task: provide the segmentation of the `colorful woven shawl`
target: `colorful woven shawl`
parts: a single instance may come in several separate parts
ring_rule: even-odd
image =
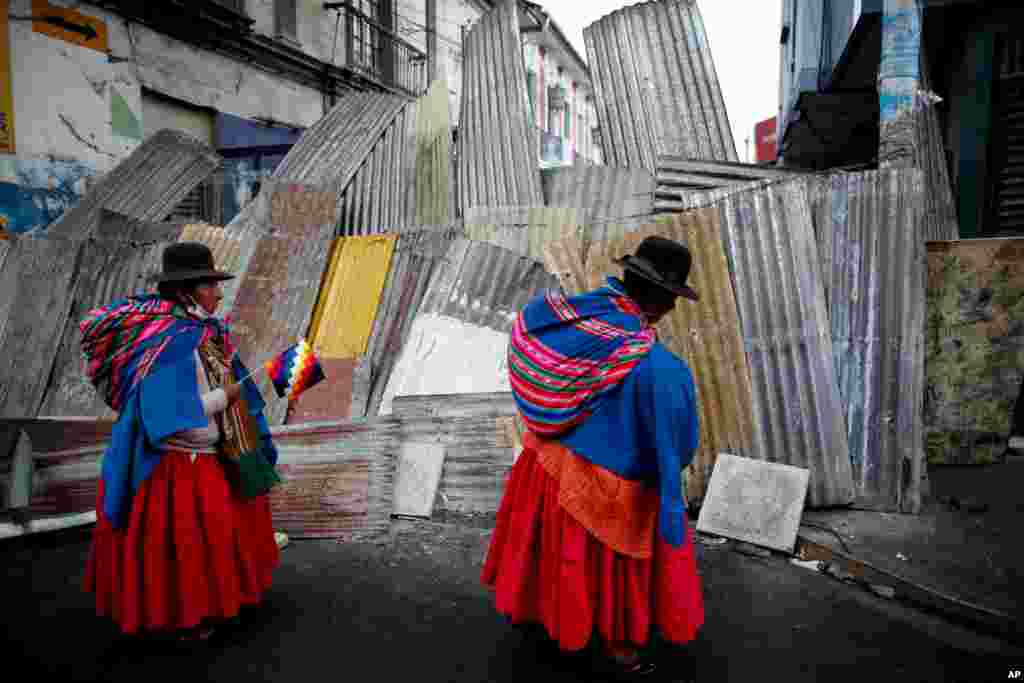
[[[649,352],[656,340],[656,331],[646,323],[637,304],[626,296],[622,282],[609,277],[606,286],[585,294],[568,298],[556,292],[550,292],[528,304],[518,316],[513,327],[508,357],[510,382],[514,396],[527,428],[539,436],[549,438],[565,433],[592,414],[612,389],[616,387]]]
[[[120,412],[123,405],[151,369],[156,359],[174,336],[204,328],[202,340],[221,332],[218,326],[189,316],[183,307],[153,295],[123,299],[89,312],[79,325],[82,336],[81,348],[86,360],[86,373],[102,398],[115,411]]]

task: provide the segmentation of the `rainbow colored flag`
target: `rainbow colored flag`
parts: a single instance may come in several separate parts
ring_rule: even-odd
[[[303,392],[326,378],[318,358],[310,345],[304,339],[300,339],[298,343],[287,349],[266,363],[265,367],[272,381],[275,390],[279,397],[293,400]]]

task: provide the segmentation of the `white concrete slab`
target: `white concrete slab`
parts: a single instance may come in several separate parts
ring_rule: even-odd
[[[395,487],[393,514],[398,515],[429,518],[431,516],[442,473],[445,455],[445,446],[437,443],[407,442],[402,444]]]
[[[698,531],[735,539],[785,552],[793,552],[808,488],[809,471],[803,468],[773,463],[722,453],[716,461],[697,524]]]

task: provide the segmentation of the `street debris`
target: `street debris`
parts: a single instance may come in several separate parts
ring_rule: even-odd
[[[895,588],[891,586],[879,584],[873,584],[867,584],[872,592],[881,597],[889,599],[894,599],[896,594]]]
[[[902,553],[897,553],[896,557],[901,560],[904,561],[908,561],[908,558]]]
[[[789,561],[790,563],[796,566],[812,571],[822,571],[822,568],[825,563],[819,560],[802,560],[794,558]]]

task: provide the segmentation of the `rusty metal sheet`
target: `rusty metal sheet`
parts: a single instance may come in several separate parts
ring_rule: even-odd
[[[852,504],[855,494],[852,469],[835,367],[830,323],[825,301],[823,280],[805,183],[796,181],[733,194],[717,204],[740,315],[754,399],[751,403],[765,443],[764,459],[810,469],[808,503],[812,506]]]
[[[510,393],[475,393],[463,395],[436,395],[395,398],[395,418],[400,422],[401,439],[405,442],[433,442],[445,446],[445,460],[435,509],[466,514],[494,514],[499,507],[508,473],[515,460],[516,454],[500,428],[503,421],[515,420],[518,412]]]
[[[763,445],[758,437],[761,429],[750,407],[753,400],[750,377],[728,263],[722,244],[719,212],[714,209],[704,209],[674,216],[664,222],[646,227],[615,240],[595,243],[590,247],[586,270],[588,290],[602,286],[607,275],[621,276],[621,268],[613,264],[612,259],[633,253],[645,237],[657,235],[688,245],[694,257],[689,281],[700,294],[700,301],[679,300],[674,311],[659,324],[659,339],[672,352],[687,362],[693,373],[697,391],[701,433],[699,449],[686,473],[686,492],[689,500],[703,499],[718,454],[724,452],[764,459]]]
[[[284,482],[271,493],[271,506],[275,527],[295,538],[329,538],[349,541],[383,539],[389,533],[393,506],[395,458],[400,446],[399,423],[394,420],[355,421],[286,426],[273,429],[273,437],[279,453],[278,469]]]
[[[546,289],[558,287],[557,280],[545,271],[539,262],[491,245],[458,238],[450,247],[444,264],[434,274],[394,370],[389,379],[379,408],[382,414],[389,413],[391,400],[396,396],[412,394],[474,393],[508,390],[506,351],[511,325],[519,311],[530,299]]]
[[[623,7],[585,28],[583,33],[596,96],[598,117],[603,137],[602,148],[610,165],[655,170],[657,153],[669,153],[695,159],[737,160],[736,149],[701,15],[695,0],[661,0]]]
[[[1024,344],[1020,313],[1024,305],[1024,238],[997,238],[927,243],[926,396],[924,416],[928,464],[981,465],[996,462],[1014,431],[1012,421],[1016,401],[1023,382],[1019,351]]]
[[[209,147],[185,134],[171,130],[161,130],[148,138],[130,155],[102,177],[76,205],[67,211],[45,231],[50,235],[84,239],[92,235],[98,226],[103,208],[139,220],[163,221],[183,199],[218,168],[221,159]]]
[[[925,203],[924,175],[917,168],[835,175],[828,181],[832,211],[818,231],[829,235],[831,254],[829,307],[835,368],[844,411],[858,507],[913,513],[920,512],[924,455],[922,421],[924,378],[925,290],[925,249],[921,234]]]
[[[263,216],[253,215],[246,221],[247,233],[244,238],[255,242],[254,250],[237,290],[237,297],[231,313],[239,352],[251,369],[306,335],[322,278],[337,216],[337,206],[330,192],[295,184],[279,183],[264,191],[268,198],[261,204]],[[267,405],[266,416],[271,425],[282,424],[288,404],[276,399]],[[265,396],[274,396],[267,373],[259,373],[257,382]]]
[[[306,391],[297,399],[290,403],[286,422],[291,425],[329,421],[348,420],[352,415],[354,372],[359,359],[321,358],[321,363],[326,379]]]
[[[492,244],[537,260],[542,259],[544,245],[552,241],[574,236],[583,237],[585,212],[579,208],[545,207],[477,207],[467,211],[464,218],[466,237],[471,240]]]
[[[0,417],[35,417],[42,403],[48,380],[76,291],[77,276],[82,250],[81,242],[49,236],[19,236],[11,241],[8,264],[0,273],[0,291],[4,292],[4,306],[0,305]]]
[[[97,231],[96,239],[83,243],[75,287],[75,295],[69,302],[68,322],[60,338],[59,350],[52,366],[51,379],[39,413],[50,416],[81,416],[110,417],[114,414],[104,403],[85,374],[81,350],[81,336],[78,325],[90,310],[131,295],[145,293],[148,287],[147,279],[152,273],[154,263],[159,263],[164,248],[179,238],[183,225],[171,223],[149,223],[104,210]]]
[[[527,85],[519,25],[518,0],[499,0],[492,9],[483,15],[465,36],[463,47],[463,73],[462,102],[460,110],[458,163],[460,203],[463,211],[476,206],[542,206],[544,202],[538,166],[539,139],[530,122],[526,93]]]
[[[378,415],[386,386],[432,277],[445,258],[450,245],[461,233],[454,225],[441,229],[412,230],[399,235],[393,253],[364,360],[368,375],[365,405],[366,415]]]

